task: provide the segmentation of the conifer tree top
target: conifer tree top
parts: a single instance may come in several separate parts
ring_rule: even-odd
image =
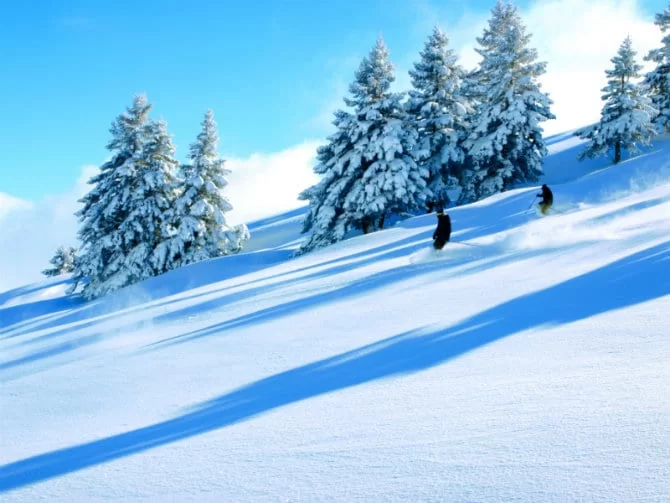
[[[355,78],[349,88],[349,90],[354,99],[345,98],[346,104],[360,111],[367,106],[374,104],[384,99],[389,92],[391,84],[395,80],[394,73],[394,66],[389,60],[389,51],[381,35],[368,55],[363,59],[355,74]]]
[[[449,40],[446,34],[436,25],[420,53],[421,58],[409,72],[412,84],[415,89],[420,89],[429,94],[434,94],[441,90],[444,90],[454,72],[460,77],[463,72],[461,68],[457,65],[457,57],[453,51],[448,48]],[[452,79],[451,86],[446,87],[452,87],[458,82]],[[449,92],[454,90],[449,88]]]
[[[517,7],[510,2],[506,2],[502,0],[498,0],[496,4],[491,11],[491,15],[488,21],[488,28],[485,28],[482,36],[476,39],[480,45],[485,46],[494,41],[496,38],[505,34],[508,28],[512,27],[521,31],[524,36],[526,31],[522,23]]]
[[[640,77],[640,72],[643,67],[634,60],[637,53],[633,48],[630,36],[628,36],[621,45],[616,56],[615,56],[610,60],[614,65],[614,69],[609,69],[605,71],[608,78],[616,84],[623,78],[627,80]]]
[[[537,59],[537,50],[528,46],[532,37],[523,23],[517,7],[510,2],[499,0],[492,10],[488,25],[482,36],[476,39],[481,47],[475,48],[476,52],[482,56],[481,70],[485,72],[498,69],[502,70],[506,69],[515,70],[521,65],[527,65]],[[533,76],[538,76],[545,72],[545,63],[536,63],[536,67],[527,67],[526,71]]]
[[[200,157],[204,157],[211,161],[215,160],[219,157],[217,151],[219,138],[217,131],[217,127],[212,110],[207,110],[204,118],[201,124],[202,127],[197,139],[190,147],[190,159],[194,161]]]
[[[148,102],[145,94],[138,94],[134,96],[132,105],[127,108],[126,112],[119,115],[110,128],[112,138],[108,144],[106,149],[113,150],[123,150],[128,148],[134,152],[140,149],[141,141],[141,136],[140,129],[148,120],[148,114],[152,107]]]

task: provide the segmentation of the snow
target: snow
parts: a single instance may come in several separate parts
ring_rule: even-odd
[[[3,502],[34,501],[536,501],[664,501],[670,499],[670,403],[668,354],[670,349],[670,144],[663,138],[646,154],[611,167],[593,161],[576,165],[574,138],[566,135],[550,138],[545,180],[551,180],[557,212],[541,219],[528,209],[538,186],[518,188],[450,211],[454,232],[442,255],[429,253],[435,215],[407,219],[386,230],[352,238],[294,259],[304,208],[248,224],[252,237],[245,253],[193,264],[87,303],[64,293],[70,279],[62,277],[0,293],[0,497]]]

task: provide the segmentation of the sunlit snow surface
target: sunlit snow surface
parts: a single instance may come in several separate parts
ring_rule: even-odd
[[[311,501],[670,501],[670,144],[661,140],[650,153],[610,168],[605,160],[576,163],[577,144],[569,135],[551,138],[545,178],[555,192],[555,213],[542,219],[529,207],[538,187],[520,188],[452,211],[452,240],[439,255],[430,249],[435,215],[406,219],[388,230],[351,239],[295,259],[303,213],[300,209],[250,225],[252,237],[246,253],[186,267],[90,303],[65,295],[68,279],[57,279],[0,293],[0,501]]]

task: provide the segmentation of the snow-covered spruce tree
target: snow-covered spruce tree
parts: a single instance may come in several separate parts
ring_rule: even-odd
[[[434,207],[442,208],[450,203],[449,191],[460,187],[461,169],[466,155],[462,144],[466,134],[468,113],[472,113],[469,102],[462,93],[463,70],[457,63],[457,57],[452,50],[448,48],[448,37],[436,26],[420,54],[421,58],[410,72],[413,89],[409,91],[409,98],[407,102],[408,126],[418,133],[417,147],[413,153],[418,165],[428,170],[427,202],[429,213]]]
[[[181,192],[170,213],[168,239],[162,243],[157,251],[155,259],[157,264],[168,264],[163,267],[173,268],[207,259],[240,252],[250,236],[247,226],[243,224],[232,227],[227,224],[225,214],[233,209],[223,190],[228,184],[225,176],[231,173],[224,167],[225,161],[219,157],[217,150],[218,134],[212,111],[207,111],[204,119],[201,124],[202,128],[196,140],[190,147],[189,163],[183,166],[180,183]]]
[[[385,219],[388,215],[419,208],[425,199],[427,171],[417,165],[411,155],[417,135],[412,128],[404,128],[405,112],[402,103],[403,93],[391,93],[390,87],[394,79],[394,68],[388,57],[388,50],[381,36],[368,56],[363,59],[349,89],[352,98],[345,97],[344,101],[353,112],[336,111],[334,123],[337,131],[328,138],[329,143],[318,149],[315,172],[322,177],[318,184],[304,191],[299,197],[310,202],[310,208],[304,227],[304,232],[311,230],[311,235],[301,248],[303,252],[331,244],[344,238],[347,232],[358,228],[364,233],[383,228]]]
[[[147,139],[137,165],[136,177],[133,181],[133,191],[130,201],[130,212],[119,228],[126,248],[125,252],[127,257],[123,268],[109,281],[111,290],[166,272],[173,268],[169,263],[157,263],[154,259],[157,248],[165,240],[165,231],[168,215],[176,200],[176,177],[179,164],[175,157],[175,148],[164,120],[147,123]]]
[[[659,113],[653,121],[658,127],[659,132],[670,132],[670,33],[665,34],[670,28],[670,6],[661,13],[656,14],[655,23],[665,35],[662,40],[662,47],[651,51],[645,58],[646,61],[651,61],[656,63],[656,67],[650,72],[645,75],[644,84],[648,89],[653,104]]]
[[[74,271],[75,285],[82,280],[86,281],[82,291],[83,296],[89,300],[161,272],[153,267],[151,258],[155,248],[162,241],[163,214],[174,202],[174,172],[177,162],[174,158],[174,148],[163,121],[151,123],[147,117],[151,107],[143,94],[134,98],[133,105],[116,119],[111,128],[112,138],[107,147],[114,155],[89,182],[94,187],[81,201],[84,205],[77,213],[81,222],[79,237],[82,244],[80,254]]]
[[[80,281],[86,281],[83,294],[90,299],[101,293],[102,286],[105,282],[121,264],[124,258],[119,252],[119,245],[113,239],[114,234],[129,212],[129,180],[136,169],[135,165],[146,140],[146,127],[151,106],[147,103],[145,95],[136,95],[132,106],[113,122],[110,131],[112,138],[106,147],[113,153],[112,159],[102,165],[99,172],[87,182],[93,187],[80,201],[84,206],[75,214],[79,217],[81,224],[78,235],[81,242],[79,260],[74,272],[75,288]]]
[[[344,204],[348,191],[352,185],[356,167],[360,166],[361,156],[354,151],[354,140],[350,135],[355,120],[352,115],[339,109],[335,114],[334,124],[337,131],[327,138],[329,143],[317,148],[317,163],[313,170],[321,177],[318,183],[300,193],[299,199],[309,201],[310,206],[303,224],[303,233],[312,231],[308,239],[298,250],[298,254],[314,249],[320,248],[342,240],[349,229],[355,227],[356,222],[348,215],[344,214]]]
[[[492,15],[482,37],[477,39],[479,46],[476,50],[482,58],[480,65],[473,74],[469,89],[478,102],[466,146],[471,163],[465,177],[461,202],[473,201],[507,189],[515,183],[532,182],[537,180],[542,171],[542,159],[547,153],[540,123],[556,117],[550,111],[551,100],[536,80],[546,71],[546,63],[537,61],[537,50],[528,47],[531,37],[523,24],[517,9],[512,3],[499,0],[492,10]]]
[[[574,135],[590,140],[587,146],[577,157],[581,160],[605,155],[612,150],[614,151],[614,164],[620,162],[624,149],[631,153],[637,153],[640,145],[649,145],[654,135],[653,120],[657,113],[650,99],[645,94],[644,87],[635,83],[633,79],[639,78],[642,66],[635,62],[636,53],[633,49],[631,40],[628,36],[620,47],[616,56],[611,59],[614,68],[605,72],[608,78],[608,84],[602,89],[603,93],[602,100],[606,102],[602,109],[600,123],[576,131]]]
[[[53,267],[42,271],[42,274],[48,277],[58,276],[64,274],[70,273],[74,271],[76,256],[76,249],[73,247],[64,247],[60,246],[56,251],[50,262]]]

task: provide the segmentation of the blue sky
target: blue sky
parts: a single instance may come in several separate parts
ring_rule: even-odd
[[[480,1],[337,0],[177,1],[160,0],[100,2],[73,0],[54,2],[45,0],[4,4],[0,25],[0,51],[3,55],[3,77],[0,81],[1,96],[0,131],[3,147],[0,162],[0,191],[28,200],[67,190],[79,176],[83,165],[101,163],[107,155],[108,128],[113,119],[129,104],[135,92],[146,92],[154,106],[153,117],[165,117],[182,159],[197,132],[205,109],[212,108],[220,128],[222,153],[241,159],[254,153],[276,153],[309,139],[324,138],[331,111],[338,105],[359,61],[381,32],[390,48],[392,59],[404,74],[436,21],[453,32],[456,44],[474,43],[467,29],[486,18],[494,0]],[[637,12],[646,20],[668,4],[663,0],[637,1]],[[529,2],[517,2],[522,9],[529,8]],[[408,80],[403,74],[398,85]]]

